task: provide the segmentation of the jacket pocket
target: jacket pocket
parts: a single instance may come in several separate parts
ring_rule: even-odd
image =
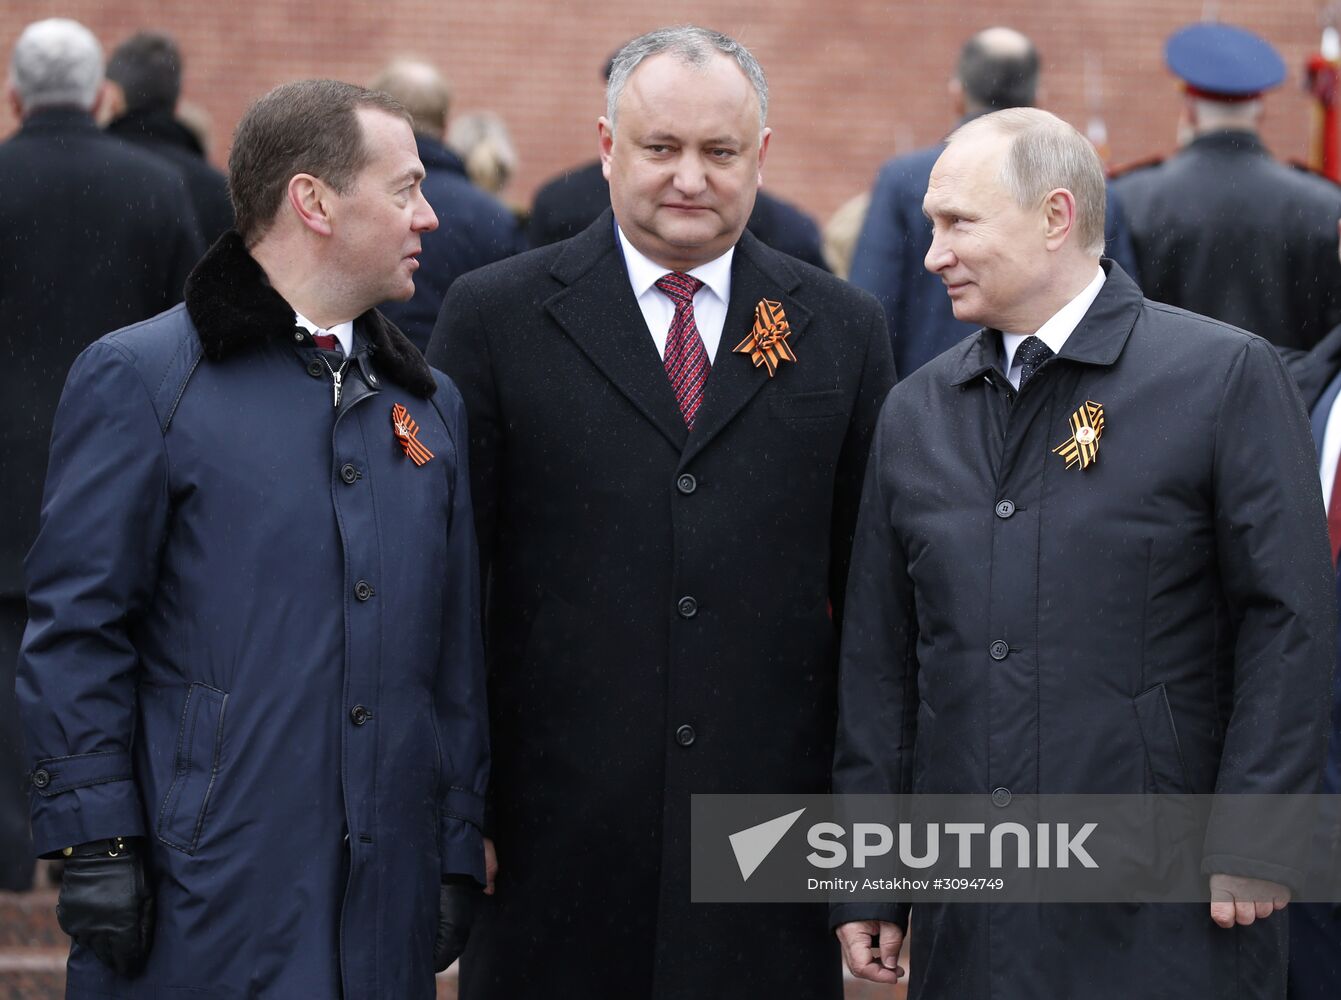
[[[1185,793],[1189,786],[1174,721],[1163,684],[1159,684],[1134,698],[1133,701],[1154,793]]]
[[[179,727],[172,779],[159,810],[156,833],[161,842],[189,855],[195,853],[219,765],[227,693],[202,683],[192,683],[188,689]]]
[[[783,418],[800,420],[821,419],[845,415],[847,411],[845,405],[845,393],[841,388],[814,392],[794,393],[781,393],[770,396],[770,405],[774,414]]]

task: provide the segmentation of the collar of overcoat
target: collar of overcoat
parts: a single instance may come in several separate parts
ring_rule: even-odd
[[[1093,366],[1110,366],[1118,359],[1140,313],[1143,299],[1140,289],[1115,262],[1105,259],[1100,262],[1107,277],[1092,305],[1063,345],[1057,358]],[[982,328],[976,336],[969,338],[956,348],[960,356],[951,367],[951,386],[963,385],[999,367],[1001,352],[1001,332],[993,328]]]
[[[230,229],[206,252],[186,280],[185,303],[208,361],[218,362],[276,339],[290,341],[295,327],[295,310],[270,284],[262,268],[249,253],[239,233]],[[431,370],[411,341],[373,308],[356,319],[355,324],[368,343],[382,374],[412,393],[425,399],[433,395],[437,387]]]
[[[803,282],[802,271],[781,254],[768,249],[746,230],[739,239],[732,262],[731,292],[720,344],[706,384],[704,398],[691,433],[686,427],[664,367],[633,294],[623,256],[617,243],[612,212],[608,208],[596,222],[568,242],[551,266],[551,275],[563,285],[543,306],[604,376],[681,452],[681,466],[703,449],[770,380],[765,368],[755,368],[747,354],[733,351],[752,331],[756,307],[763,298],[781,303],[791,331],[788,342],[794,349],[810,322],[811,312],[793,296]],[[798,365],[805,361],[798,351]]]

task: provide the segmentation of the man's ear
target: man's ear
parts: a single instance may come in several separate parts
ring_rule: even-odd
[[[19,94],[12,84],[6,84],[5,91],[7,100],[12,112],[17,120],[22,120],[23,116],[23,105]]]
[[[771,137],[771,129],[765,127],[761,133],[758,156],[758,184],[762,187],[762,169],[765,161],[769,146]]]
[[[1076,216],[1076,207],[1074,195],[1066,188],[1058,188],[1048,193],[1043,202],[1044,235],[1048,250],[1057,250],[1064,244],[1074,227]]]
[[[120,85],[112,81],[104,80],[100,85],[93,102],[89,110],[100,126],[105,127],[110,123],[124,114],[126,107],[124,91]]]
[[[947,91],[950,97],[956,118],[962,118],[966,112],[965,94],[962,82],[956,76],[952,76],[947,85]]]
[[[603,174],[608,181],[610,174],[610,164],[613,148],[613,125],[606,117],[601,116],[598,120],[599,151]]]
[[[330,214],[330,204],[334,194],[324,182],[310,174],[300,173],[290,179],[287,189],[287,197],[289,204],[302,224],[319,235],[330,236],[333,230]]]

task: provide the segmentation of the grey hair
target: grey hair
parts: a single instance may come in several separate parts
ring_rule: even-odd
[[[1039,207],[1049,192],[1059,188],[1067,189],[1075,198],[1076,216],[1074,227],[1077,241],[1086,254],[1101,256],[1105,247],[1104,226],[1106,207],[1106,186],[1103,166],[1092,143],[1069,124],[1052,114],[1037,108],[1014,108],[991,113],[972,120],[954,131],[948,139],[948,143],[983,132],[994,132],[1012,140],[999,175],[1002,185],[1022,209]]]
[[[768,105],[768,85],[762,68],[748,49],[727,35],[697,26],[688,25],[658,29],[633,39],[620,49],[612,61],[608,78],[606,117],[614,128],[619,100],[633,71],[647,58],[664,53],[674,54],[685,65],[699,69],[705,67],[713,53],[719,52],[733,59],[749,81],[758,98],[761,133],[766,121]]]
[[[104,73],[103,51],[95,36],[79,22],[64,18],[50,18],[30,24],[22,33],[14,46],[8,81],[17,94],[25,113],[38,108],[60,105],[75,105],[85,110],[91,110],[97,97]]]

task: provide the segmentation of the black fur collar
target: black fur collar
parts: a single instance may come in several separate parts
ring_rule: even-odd
[[[294,310],[270,285],[263,270],[247,250],[241,237],[230,229],[206,252],[189,276],[185,286],[185,304],[200,338],[206,359],[217,362],[277,337],[290,338],[294,325]],[[357,321],[360,330],[368,340],[381,373],[414,394],[424,398],[432,396],[437,386],[429,366],[411,342],[376,310],[368,310]]]

